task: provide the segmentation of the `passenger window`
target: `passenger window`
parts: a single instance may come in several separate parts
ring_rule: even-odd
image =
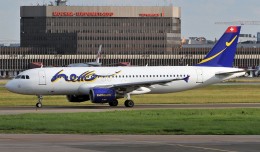
[[[26,79],[30,79],[28,75],[26,75]]]
[[[25,76],[23,75],[22,74],[21,79],[25,79]]]

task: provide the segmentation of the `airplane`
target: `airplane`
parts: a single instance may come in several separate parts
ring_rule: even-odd
[[[212,49],[201,62],[193,66],[162,66],[118,67],[66,67],[40,68],[27,70],[21,73],[16,77],[8,82],[5,87],[10,91],[16,93],[30,95],[37,95],[38,99],[36,106],[38,108],[42,107],[42,96],[47,95],[66,95],[69,102],[84,102],[89,100],[93,103],[107,103],[112,107],[118,105],[118,99],[122,98],[126,98],[124,103],[126,107],[134,107],[134,103],[131,99],[131,95],[148,94],[157,94],[178,92],[203,87],[237,77],[244,76],[246,72],[246,70],[239,68],[234,68],[233,63],[241,26],[229,26],[220,39]]]
[[[96,56],[96,60],[94,62],[80,63],[73,63],[68,65],[67,67],[95,67],[102,66],[102,63],[100,62],[102,45],[100,45],[99,48],[98,52]],[[112,63],[108,65],[105,66],[129,66],[131,65],[130,62],[121,62],[117,63]]]
[[[100,66],[103,64],[101,63],[100,62],[101,53],[102,45],[100,45],[99,48],[96,58],[95,62],[80,63],[77,63],[69,64],[68,67],[95,67]]]

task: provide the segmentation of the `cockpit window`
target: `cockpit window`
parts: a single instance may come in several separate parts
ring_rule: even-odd
[[[20,79],[21,77],[21,75],[19,75],[14,78],[16,79]]]
[[[16,79],[29,79],[31,78],[27,75],[19,75],[14,78]]]

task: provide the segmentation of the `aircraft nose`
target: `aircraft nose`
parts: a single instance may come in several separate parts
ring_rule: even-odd
[[[13,81],[11,80],[12,81],[8,81],[6,85],[5,86],[5,87],[8,91],[15,92],[14,89],[15,91],[15,87]]]

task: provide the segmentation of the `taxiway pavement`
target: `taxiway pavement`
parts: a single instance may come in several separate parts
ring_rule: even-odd
[[[114,111],[119,110],[117,111],[128,110],[139,110],[160,109],[215,109],[236,108],[260,108],[260,103],[225,103],[221,104],[146,104],[136,105],[132,108],[126,108],[125,106],[111,107],[106,104],[102,105],[97,105],[77,106],[44,106],[41,108],[36,108],[33,106],[29,106],[9,107],[0,107],[0,115],[18,114],[31,113],[65,113],[86,112],[99,112]]]
[[[20,135],[22,134],[0,134],[0,151],[7,152],[12,152],[16,151],[23,152],[44,152],[48,151],[57,152],[64,152],[68,151],[79,152],[136,152],[140,151],[145,152],[186,152],[190,151],[195,152],[259,152],[260,148],[260,136],[255,135],[251,136],[245,135],[241,136],[223,135],[225,136],[207,135],[66,135],[32,134]]]

